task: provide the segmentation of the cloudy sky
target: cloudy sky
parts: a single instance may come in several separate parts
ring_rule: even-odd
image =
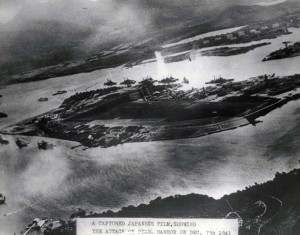
[[[144,11],[140,11],[139,7],[138,0],[0,0],[0,31],[7,33],[11,31],[19,31],[28,32],[33,31],[44,34],[51,31],[57,34],[67,30],[79,33],[89,31],[94,32],[87,38],[81,38],[89,44],[93,42],[103,42],[108,41],[112,38],[116,38],[121,36],[125,38],[131,36],[136,38],[140,35],[143,35],[149,24],[148,14]],[[0,44],[2,39],[2,45],[4,34],[0,35]],[[14,40],[21,37],[18,35],[13,35]],[[5,40],[9,41],[9,36],[6,36]],[[68,35],[63,36],[67,39]]]
[[[113,23],[112,24],[121,22],[129,24],[138,20],[139,13],[135,7],[136,0],[131,1],[125,0],[122,1],[118,0],[0,0],[0,23],[7,24],[12,21],[26,22],[27,21],[40,19],[45,20],[54,20],[77,23],[75,24],[92,25],[102,23],[101,20],[106,19]],[[142,16],[146,19],[145,15]]]
[[[113,23],[125,22],[129,24],[134,23],[142,19],[145,21],[147,20],[147,14],[139,15],[139,12],[141,3],[137,0],[0,0],[0,24],[6,24],[17,17],[23,20],[40,19],[54,19],[84,24],[96,23],[97,19],[110,16],[111,18],[113,15]],[[283,2],[286,0],[236,0],[236,2],[247,2],[250,4],[260,3],[268,5],[275,3]],[[216,2],[223,3],[227,1],[233,2],[235,0],[212,0],[212,2]],[[180,1],[176,0],[170,1],[160,0],[169,3],[180,4]],[[205,2],[205,0],[198,0],[200,1]],[[198,2],[197,0],[193,1]]]
[[[76,59],[78,55],[84,57],[86,53],[92,53],[104,50],[120,43],[127,43],[144,39],[173,28],[181,29],[192,22],[192,24],[204,22],[222,13],[228,7],[239,4],[250,5],[256,4],[269,5],[283,2],[286,0],[0,0],[0,65],[10,63],[25,62],[32,66],[44,66],[59,57],[63,60]],[[42,55],[45,60],[51,60],[44,64],[39,64]]]

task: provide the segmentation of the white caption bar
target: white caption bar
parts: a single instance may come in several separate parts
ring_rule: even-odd
[[[233,219],[176,219],[146,218],[77,218],[77,235],[238,235],[238,219]]]

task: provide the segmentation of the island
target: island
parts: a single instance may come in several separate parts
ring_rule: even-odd
[[[258,118],[283,105],[292,100],[300,98],[299,88],[300,84],[300,75],[278,77],[274,75],[263,75],[243,81],[236,82],[232,79],[219,78],[212,80],[208,86],[201,88],[192,88],[188,90],[181,89],[182,83],[176,78],[168,77],[158,81],[151,78],[147,78],[132,86],[122,86],[112,85],[106,88],[77,93],[64,100],[60,107],[43,114],[25,120],[5,128],[0,131],[3,134],[42,136],[79,142],[83,146],[87,148],[94,147],[109,147],[127,143],[169,140],[190,138],[194,138],[230,130],[251,124],[256,125]]]
[[[203,50],[195,51],[189,51],[173,55],[167,56],[163,59],[165,63],[170,63],[187,60],[191,61],[192,60],[191,55],[191,53],[195,55],[195,54],[199,54],[199,56],[231,56],[243,54],[263,46],[269,45],[272,43],[256,43],[258,44],[254,44],[247,46],[240,46],[224,47],[220,47],[206,50],[202,51]]]
[[[224,47],[207,50],[201,52],[202,56],[230,56],[237,55],[249,52],[250,51],[255,49],[256,48],[272,44],[270,43],[259,43],[257,44],[253,44],[249,46],[239,47]]]

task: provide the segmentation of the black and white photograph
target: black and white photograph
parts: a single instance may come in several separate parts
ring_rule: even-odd
[[[300,235],[300,0],[0,0],[0,235],[225,235]],[[230,230],[223,226],[235,224],[236,229]]]

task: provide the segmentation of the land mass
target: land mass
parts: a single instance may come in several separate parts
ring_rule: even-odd
[[[81,51],[77,53],[72,52],[74,48],[80,48],[78,45],[78,40],[72,40],[72,46],[65,47],[63,44],[58,48],[54,48],[50,50],[51,46],[57,44],[46,41],[48,38],[61,42],[65,42],[63,32],[58,32],[59,37],[52,35],[47,35],[41,38],[32,39],[32,35],[40,35],[42,32],[33,32],[26,41],[18,34],[10,36],[6,46],[3,48],[12,48],[21,41],[21,46],[27,54],[24,58],[19,55],[12,61],[0,65],[0,73],[1,83],[6,84],[35,81],[68,75],[93,71],[106,68],[110,68],[124,65],[124,67],[128,68],[141,63],[145,60],[154,59],[154,51],[162,51],[163,56],[190,50],[195,50],[215,46],[220,46],[243,43],[247,43],[264,39],[271,39],[289,33],[288,27],[300,27],[300,7],[299,2],[293,1],[289,1],[285,3],[267,7],[261,6],[237,6],[227,7],[218,14],[213,13],[206,21],[195,16],[169,29],[149,32],[144,36],[129,42],[116,41],[102,45],[88,54]],[[217,30],[235,27],[238,26],[247,26],[235,32],[208,37],[169,47],[165,47],[167,44],[174,43],[205,33]],[[43,40],[42,44],[46,43],[50,47],[41,48],[42,52],[37,56],[31,56],[37,52],[33,51],[26,52],[27,48],[34,48],[37,43],[35,40]],[[78,38],[83,37],[87,37],[92,33],[90,29],[84,29],[80,28],[76,34]],[[43,22],[47,27],[51,24],[54,30],[61,27],[57,23]],[[64,25],[63,29],[74,28],[75,26]],[[78,58],[74,58],[73,54],[82,55]],[[174,25],[172,16],[169,22]],[[44,27],[39,26],[38,29],[44,29]],[[164,25],[161,21],[159,25]],[[35,61],[30,61],[34,58]]]
[[[256,48],[272,44],[270,43],[260,43],[258,44],[254,44],[249,46],[241,47],[225,47],[208,50],[206,50],[200,53],[204,56],[229,56],[241,54],[246,53]]]
[[[177,78],[169,77],[158,81],[148,78],[133,86],[129,84],[136,81],[127,80],[128,85],[118,86],[112,81],[105,83],[112,86],[107,88],[78,93],[64,100],[61,106],[48,112],[7,127],[1,130],[2,134],[41,136],[76,141],[86,147],[109,147],[124,143],[156,141],[199,137],[233,129],[250,124],[256,125],[256,119],[283,105],[292,100],[300,98],[300,94],[298,90],[300,86],[300,75],[278,77],[274,75],[264,75],[240,82],[235,82],[231,79],[218,78],[211,81],[212,85],[198,89],[194,88],[187,90],[180,89],[182,85]],[[188,82],[187,78],[183,82]]]
[[[239,235],[255,235],[259,234],[264,235],[274,234],[281,235],[298,235],[300,228],[300,223],[299,219],[300,213],[300,199],[299,195],[300,189],[300,169],[295,169],[288,173],[276,173],[275,178],[271,181],[247,187],[243,190],[224,196],[217,200],[206,195],[192,194],[182,196],[180,195],[171,196],[163,199],[159,197],[148,204],[142,204],[136,207],[132,206],[124,207],[118,212],[107,211],[102,213],[96,213],[92,212],[88,213],[81,209],[71,215],[70,220],[66,221],[62,220],[57,221],[55,228],[51,222],[43,229],[45,235],[71,235],[76,234],[76,223],[75,218],[112,217],[123,217],[178,218],[234,218],[239,220]]]
[[[257,43],[259,44],[255,44],[248,46],[243,46],[245,47],[240,46],[228,47],[223,47],[217,48],[201,51],[200,50],[199,55],[204,56],[230,56],[242,54],[263,46],[269,45],[272,43]],[[175,62],[187,60],[192,60],[191,55],[191,51],[189,51],[185,53],[181,53],[177,55],[173,56],[172,55],[164,58],[164,62],[166,63],[170,63]],[[196,51],[192,51],[193,55],[198,52]]]

